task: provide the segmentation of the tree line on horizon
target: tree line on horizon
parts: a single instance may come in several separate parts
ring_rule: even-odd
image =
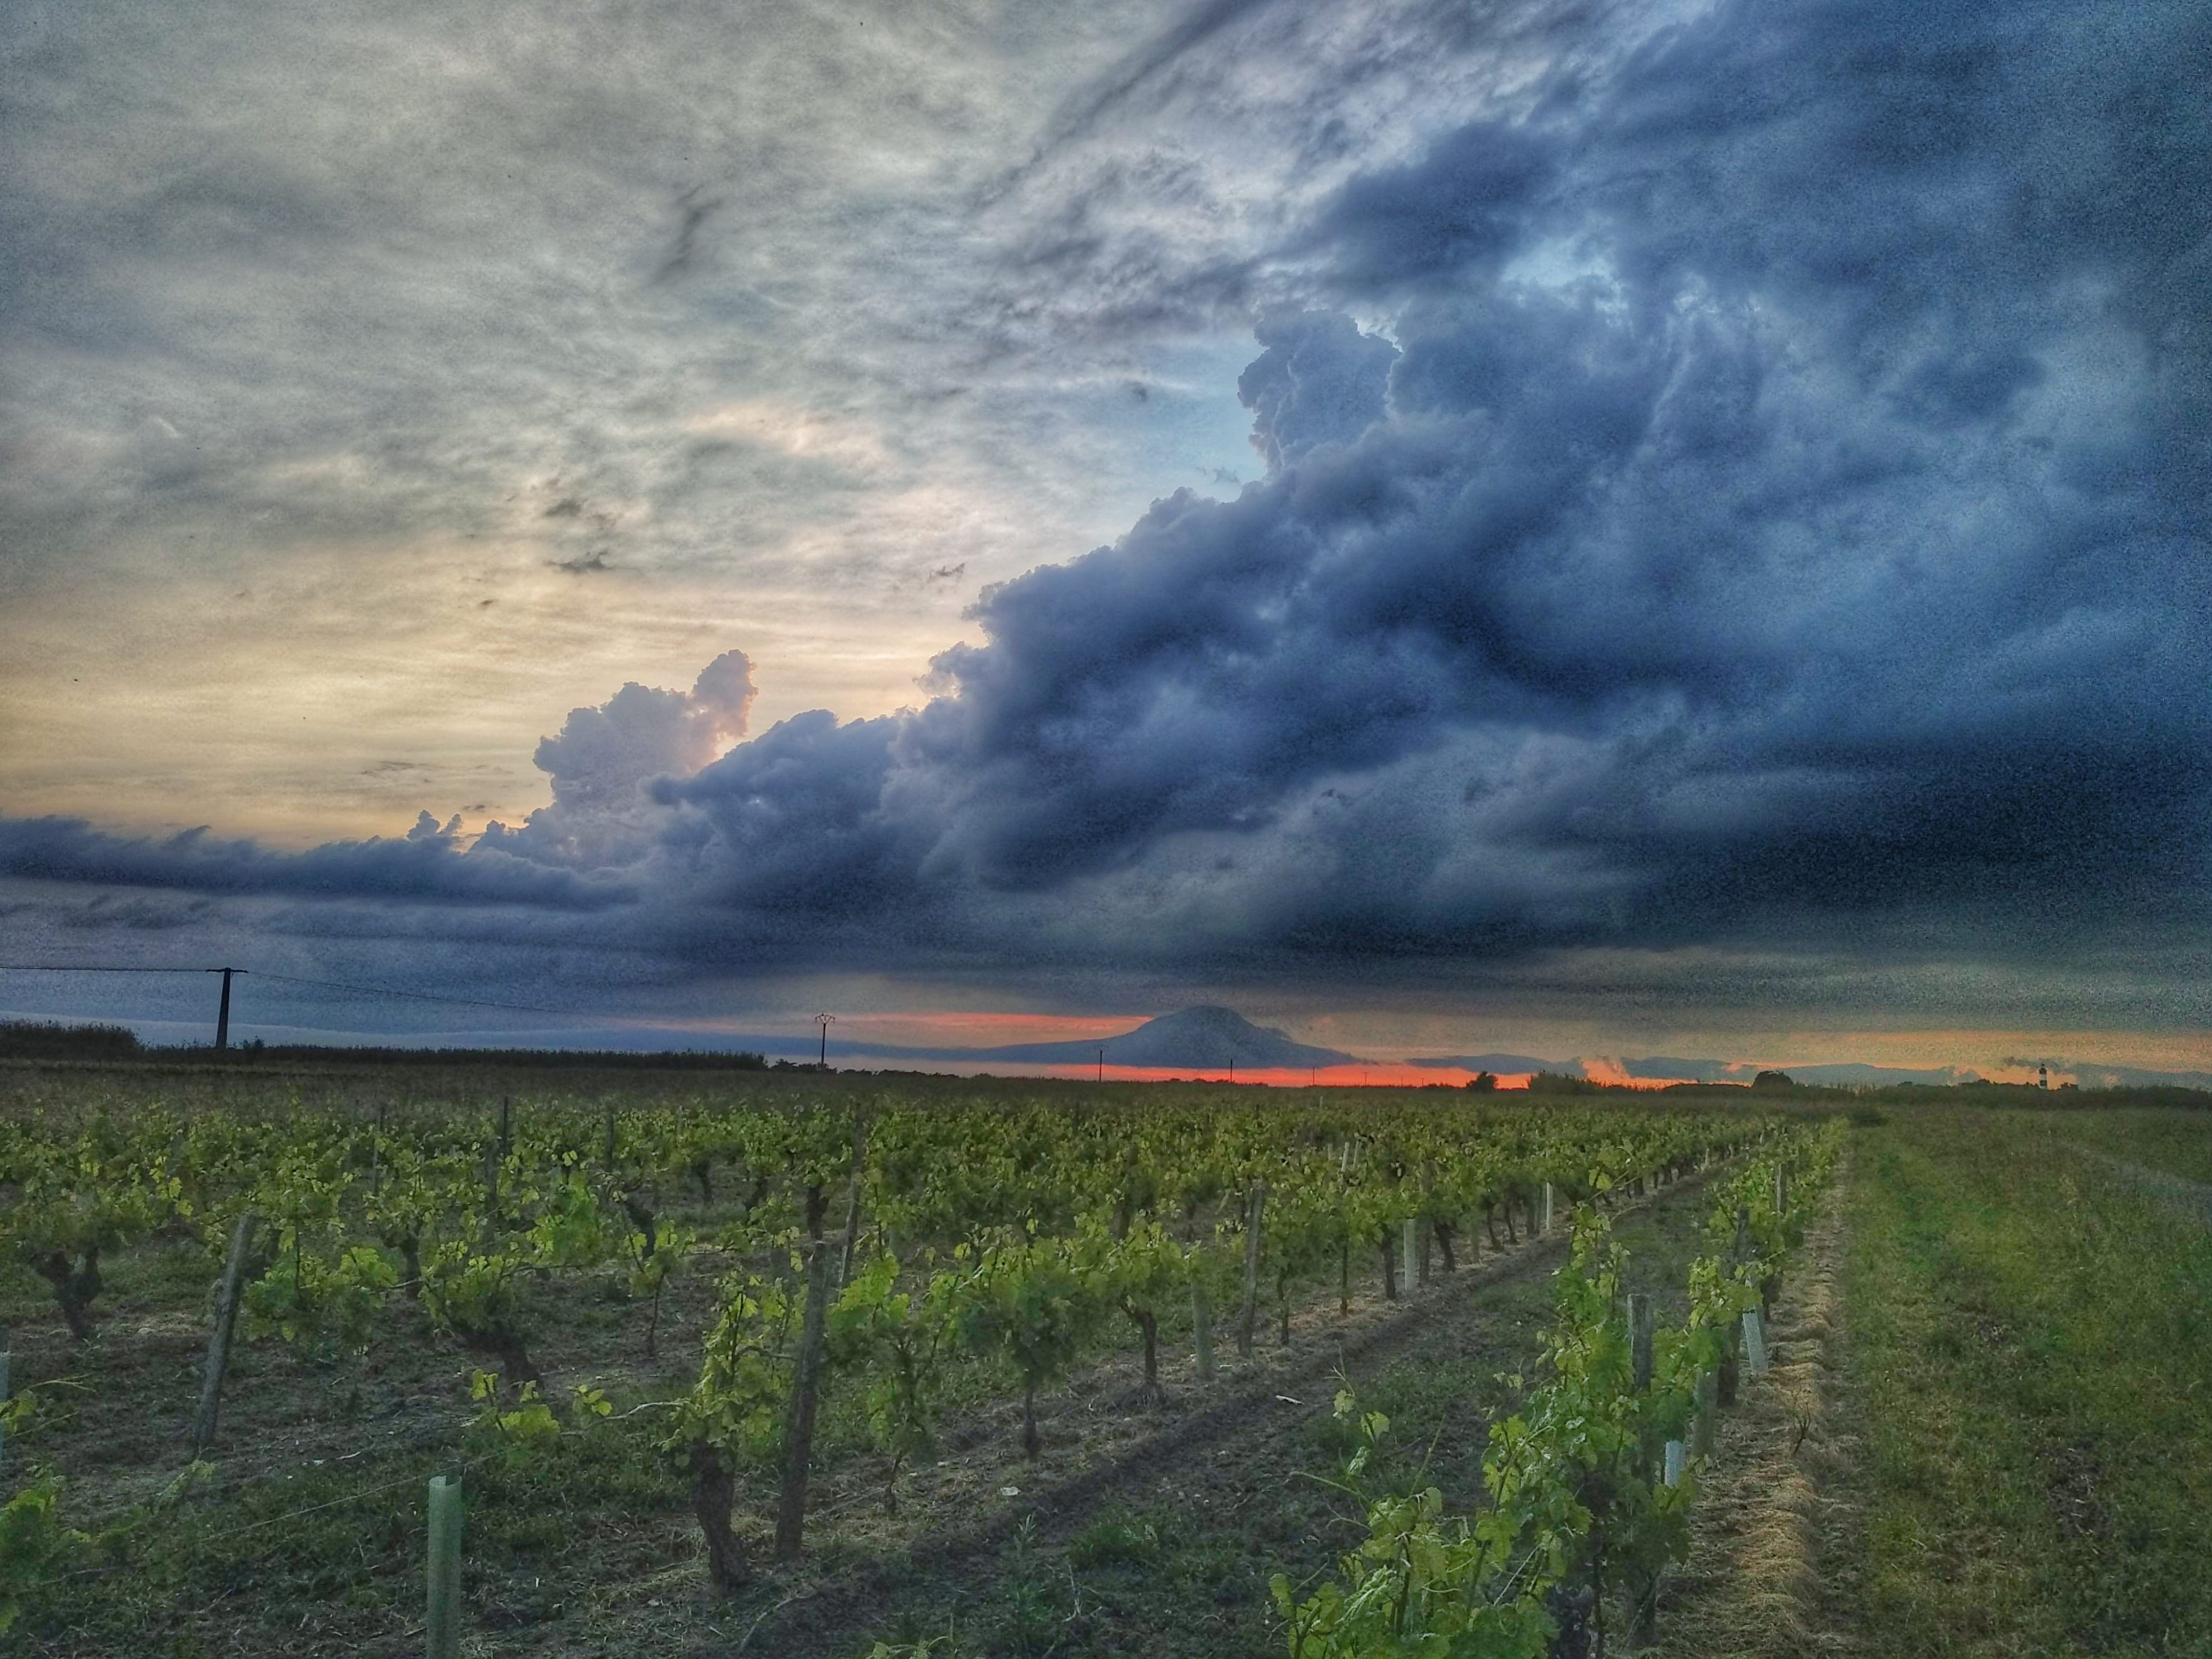
[[[0,1020],[0,1060],[81,1062],[269,1061],[356,1066],[535,1067],[575,1070],[740,1072],[818,1075],[825,1069],[814,1062],[769,1058],[753,1051],[415,1048],[266,1043],[258,1037],[219,1051],[206,1044],[153,1045],[121,1024]],[[1938,1103],[1967,1097],[2004,1103],[2160,1105],[2212,1110],[2212,1091],[2179,1085],[2116,1085],[2084,1090],[2069,1083],[2047,1091],[2032,1084],[1970,1079],[1951,1084],[1826,1085],[1798,1083],[1784,1070],[1758,1072],[1751,1083],[1684,1082],[1657,1085],[1605,1082],[1544,1069],[1529,1074],[1526,1092],[1557,1098],[1736,1094],[1806,1101]],[[1000,1079],[854,1068],[852,1076],[931,1077],[949,1083],[995,1080],[1036,1085],[1055,1080],[1043,1078]],[[1500,1092],[1500,1079],[1486,1070],[1460,1087],[1472,1093]]]

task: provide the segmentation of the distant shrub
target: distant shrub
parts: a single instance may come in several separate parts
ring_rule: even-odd
[[[138,1054],[142,1048],[136,1034],[126,1027],[27,1022],[0,1022],[0,1058],[105,1060],[128,1058]]]
[[[1581,1077],[1565,1073],[1539,1070],[1530,1075],[1527,1088],[1533,1092],[1559,1096],[1595,1096],[1607,1092],[1607,1085]]]

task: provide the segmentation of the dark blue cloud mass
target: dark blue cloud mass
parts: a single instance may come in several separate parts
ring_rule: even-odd
[[[2197,5],[1766,3],[1711,7],[1610,62],[1580,57],[1536,79],[1519,109],[1439,133],[1424,153],[1352,177],[1281,238],[1269,280],[1300,301],[1261,316],[1258,357],[1238,383],[1267,474],[1234,499],[1165,498],[1113,544],[987,591],[971,613],[983,639],[938,657],[931,701],[915,713],[842,725],[820,712],[782,722],[717,758],[627,736],[635,687],[540,750],[556,804],[471,850],[355,852],[362,893],[551,905],[624,896],[631,928],[694,962],[804,957],[1241,964],[1349,974],[1361,963],[1790,936],[1838,952],[2021,952],[2203,937],[2212,793],[2212,114],[2197,70],[2212,58],[2212,14]],[[80,825],[12,826],[0,854],[10,872],[231,890],[339,879],[340,856],[127,849]],[[612,807],[559,769],[606,744],[623,799]]]
[[[620,880],[594,879],[583,872],[482,848],[462,854],[457,823],[441,827],[426,812],[406,836],[330,843],[299,854],[273,850],[250,841],[215,837],[204,827],[161,838],[107,833],[78,818],[0,819],[0,871],[16,878],[68,884],[179,890],[209,894],[597,909],[635,902],[636,889]]]

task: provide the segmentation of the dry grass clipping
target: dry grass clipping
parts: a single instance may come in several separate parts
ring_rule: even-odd
[[[1817,1556],[1827,1487],[1843,1467],[1850,1447],[1832,1419],[1833,1369],[1840,1358],[1844,1170],[1838,1169],[1807,1233],[1805,1250],[1783,1287],[1769,1334],[1770,1370],[1765,1378],[1743,1377],[1737,1407],[1723,1418],[1714,1455],[1701,1473],[1689,1559],[1662,1589],[1656,1653],[1686,1659],[1779,1659],[1835,1655],[1848,1647],[1841,1634],[1822,1627]]]

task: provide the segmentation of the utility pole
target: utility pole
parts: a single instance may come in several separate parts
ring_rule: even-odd
[[[829,1025],[836,1021],[836,1016],[822,1012],[815,1017],[821,1030],[821,1045],[819,1062],[819,1069],[827,1071],[826,1054],[827,1033]]]
[[[1098,1055],[1097,1063],[1097,1083],[1103,1086],[1103,1051],[1102,1047],[1097,1052]]]
[[[225,967],[204,970],[212,973],[220,973],[222,976],[216,1032],[214,1047],[217,1052],[227,1050],[233,975],[245,973],[249,970]]]

